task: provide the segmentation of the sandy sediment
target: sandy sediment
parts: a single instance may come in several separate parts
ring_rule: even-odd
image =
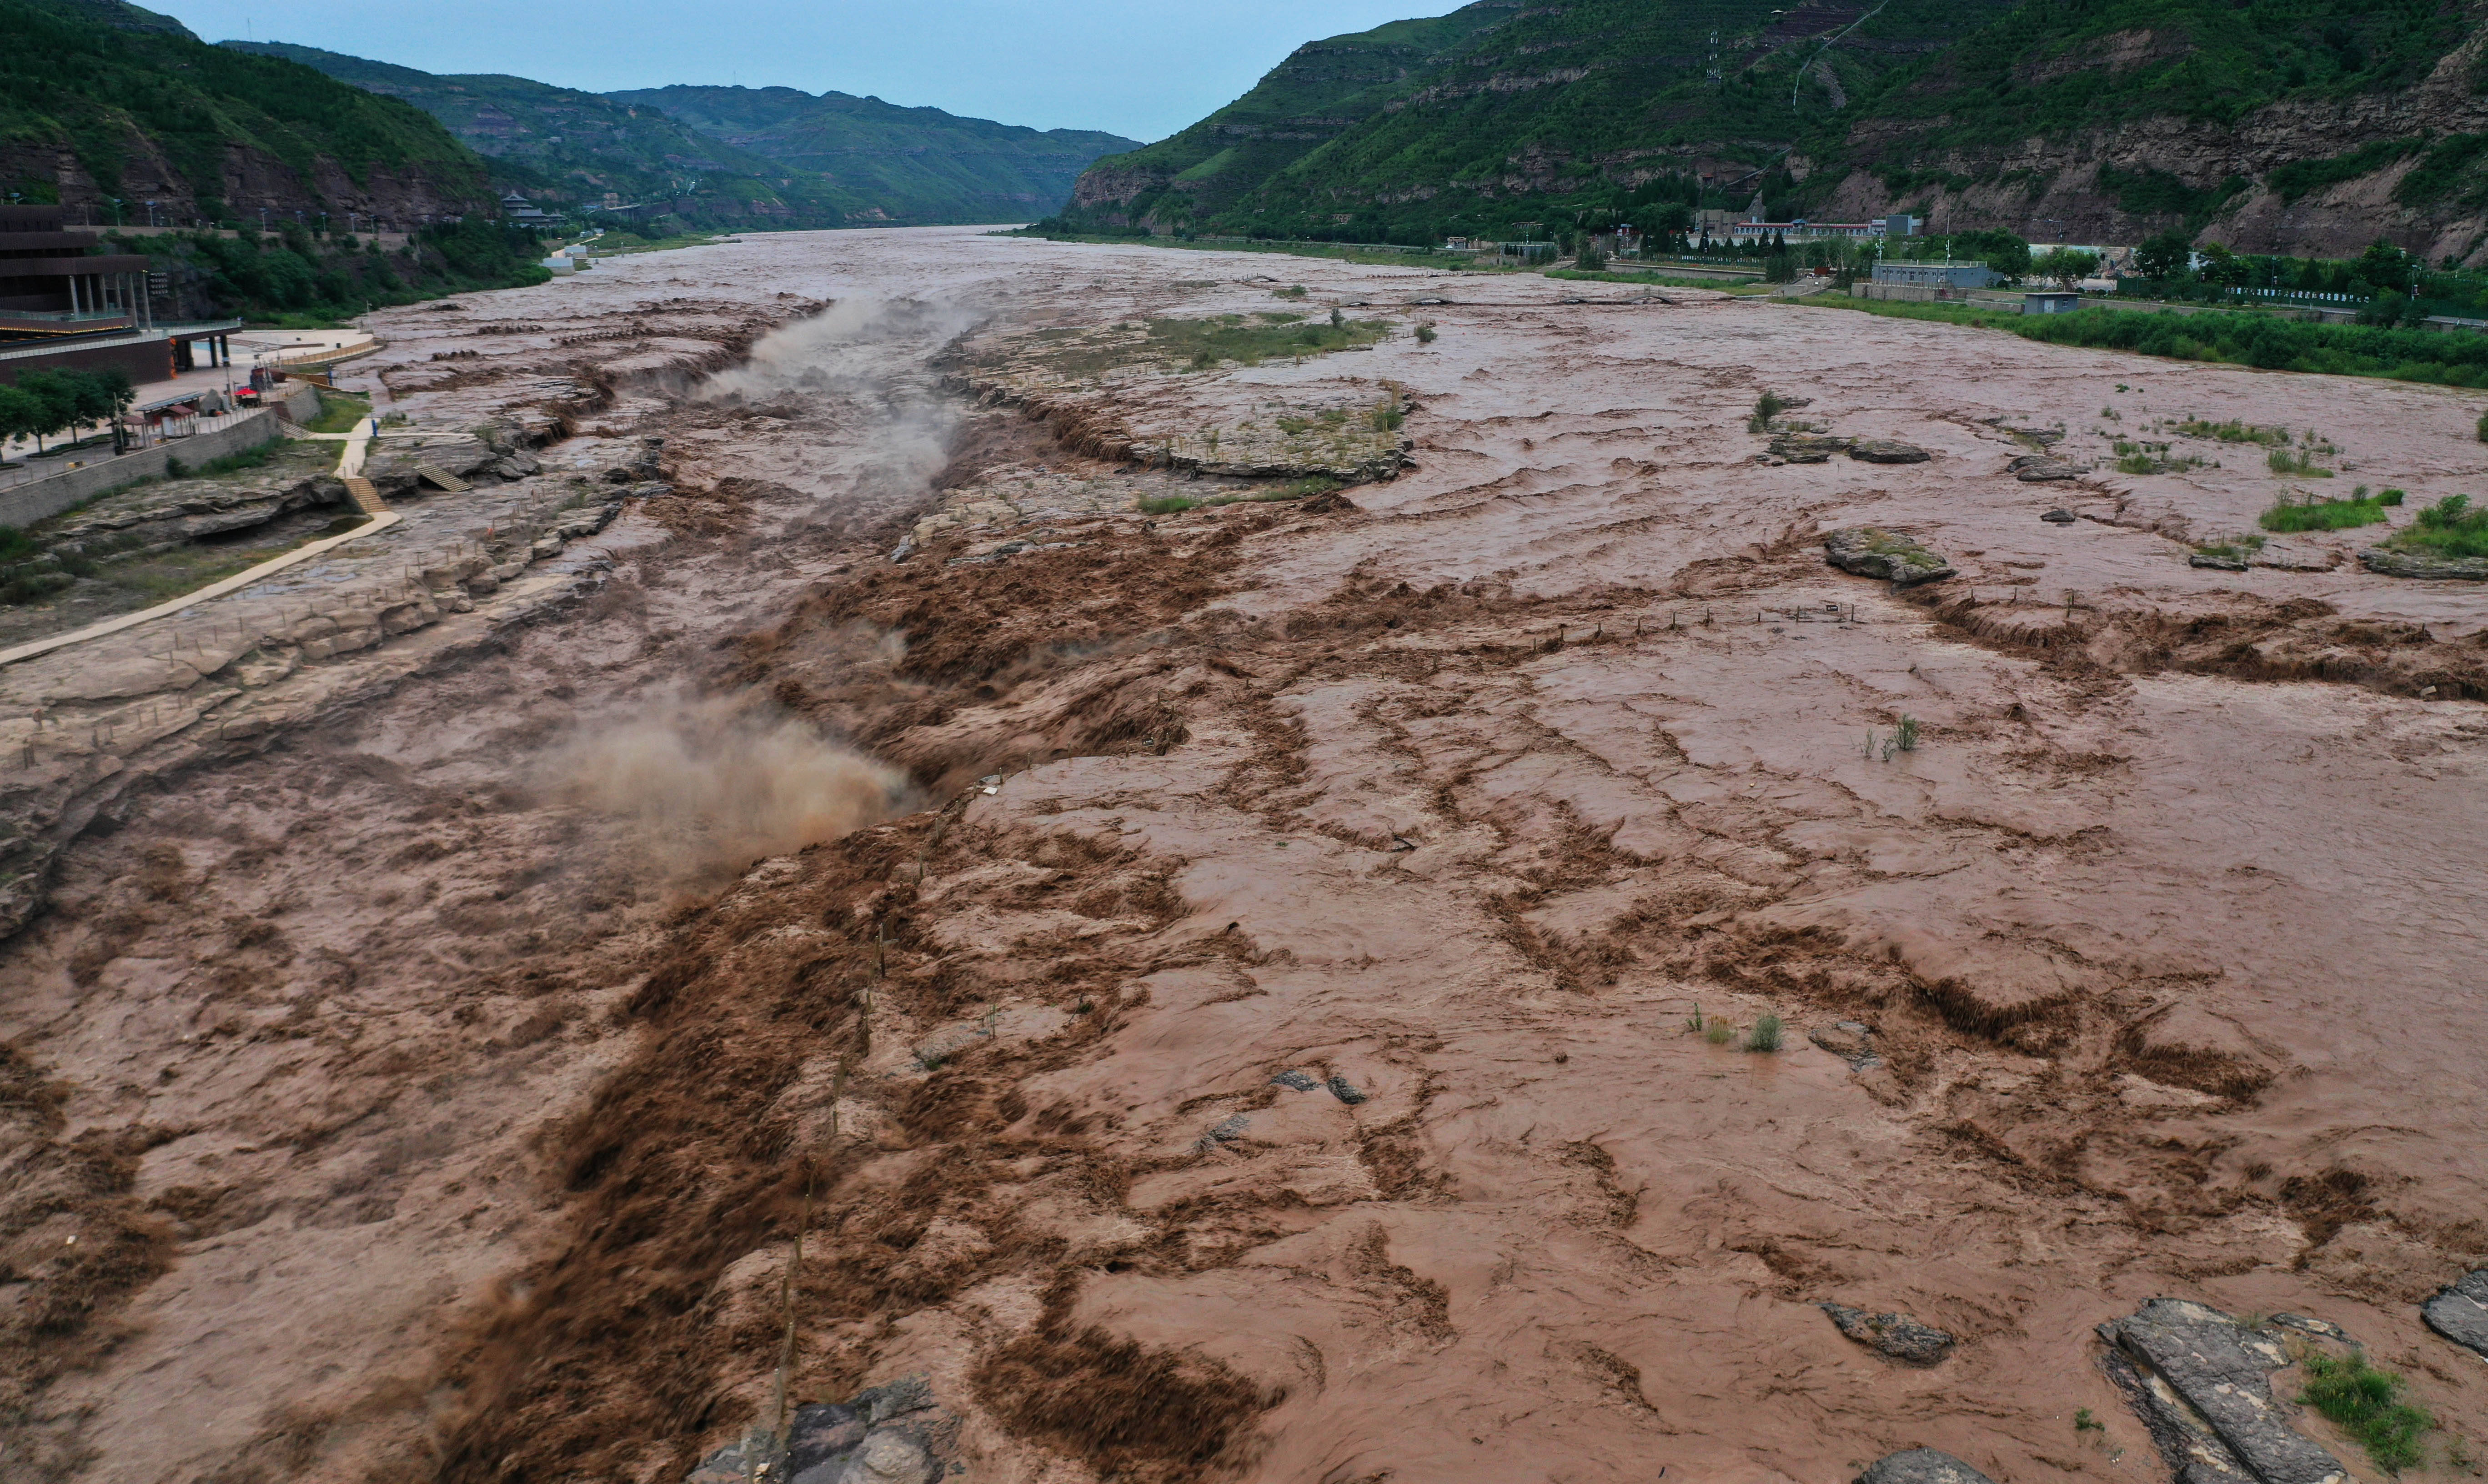
[[[2417,1305],[2487,1254],[2478,1127],[2482,592],[2362,571],[2363,530],[2287,539],[2288,559],[2232,574],[2189,566],[2193,547],[2248,529],[2288,483],[2236,446],[2163,431],[2191,418],[2315,432],[2345,482],[2407,489],[2397,518],[2486,473],[2472,393],[2123,358],[1805,305],[1290,261],[1308,301],[1400,326],[1370,350],[1249,366],[1047,375],[1031,335],[1273,307],[1266,259],[920,234],[793,235],[609,265],[561,284],[399,313],[374,377],[417,420],[542,419],[539,474],[626,492],[592,562],[553,552],[474,608],[288,672],[305,698],[238,750],[189,758],[53,842],[54,899],[0,958],[9,1158],[44,1193],[0,1200],[19,1347],[10,1446],[61,1478],[674,1478],[772,1411],[791,1294],[796,1400],[926,1375],[969,1478],[1828,1479],[1920,1444],[2003,1479],[2167,1474],[2101,1361],[2096,1327],[2161,1296],[2337,1323],[2456,1432],[2488,1427],[2476,1359],[2424,1329]],[[1173,506],[1251,487],[1172,441],[1389,400],[1403,469],[1333,499]],[[1914,444],[1926,462],[1778,462],[1746,416],[1768,388],[1819,434]],[[1825,565],[1824,531],[1902,532],[1958,569],[1900,592]],[[1821,1304],[1908,1316],[1956,1341],[1911,1365],[1846,1337]],[[2149,426],[2198,467],[2119,475],[2111,440]],[[2010,466],[2041,449],[2077,477],[2027,484]]]

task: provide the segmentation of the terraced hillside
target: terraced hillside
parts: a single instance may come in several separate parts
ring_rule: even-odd
[[[2086,0],[2067,5],[1809,2],[1780,11],[1751,0],[1549,7],[1485,0],[1449,14],[1306,44],[1237,102],[1148,149],[1103,160],[1083,180],[1068,225],[1420,240],[1449,233],[1508,232],[1526,220],[1566,227],[1590,210],[1658,215],[1674,206],[1745,207],[1760,193],[1771,213],[1841,218],[1907,209],[1948,230],[2003,228],[2039,239],[2132,240],[2173,228],[2252,251],[2351,254],[2381,236],[2435,259],[2474,257],[2488,238],[2488,126],[2476,14],[2424,0]]]

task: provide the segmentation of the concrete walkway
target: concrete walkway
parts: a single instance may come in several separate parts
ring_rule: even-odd
[[[397,513],[379,508],[364,524],[342,535],[322,539],[166,602],[71,631],[0,651],[0,666],[144,625],[248,586],[268,576],[397,523],[403,518]],[[353,490],[355,485],[371,488],[359,476],[374,431],[373,421],[367,418],[351,434],[302,435],[310,439],[342,441],[344,445],[336,474]]]

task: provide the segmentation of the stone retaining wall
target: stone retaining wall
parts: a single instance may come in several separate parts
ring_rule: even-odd
[[[144,479],[164,476],[167,459],[179,457],[189,467],[260,446],[281,435],[282,426],[277,413],[297,422],[318,416],[318,392],[311,386],[296,383],[270,410],[241,418],[219,430],[173,442],[163,443],[0,490],[0,524],[22,528],[73,508],[88,499]]]

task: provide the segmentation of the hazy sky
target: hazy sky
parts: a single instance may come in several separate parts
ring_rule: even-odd
[[[1239,95],[1299,43],[1408,16],[1448,14],[1460,0],[432,0],[413,6],[338,6],[330,0],[254,0],[245,6],[198,0],[137,0],[177,17],[206,40],[284,41],[439,72],[505,72],[593,91],[694,83],[834,90],[1034,126],[1101,128],[1148,142],[1168,135]]]

